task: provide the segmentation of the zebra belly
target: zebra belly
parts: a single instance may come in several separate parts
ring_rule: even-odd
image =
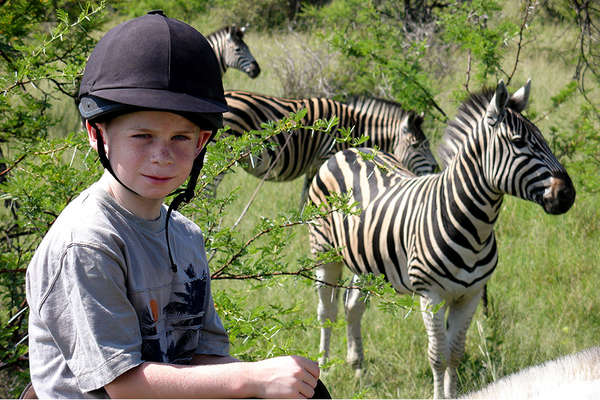
[[[353,273],[358,275],[372,273],[376,275],[383,274],[395,290],[402,294],[407,294],[414,291],[408,275],[406,253],[398,250],[393,241],[389,241],[387,237],[378,236],[377,231],[365,231],[365,226],[362,222],[360,216],[348,216],[336,213],[332,217],[332,245],[341,249],[342,254],[345,264]]]

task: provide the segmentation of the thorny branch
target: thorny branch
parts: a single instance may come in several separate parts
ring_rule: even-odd
[[[284,228],[288,228],[306,223],[302,221],[296,221],[268,228],[257,233],[246,241],[240,249],[234,254],[229,258],[229,260],[216,271],[212,275],[213,278],[217,278],[222,275],[224,270],[225,270],[232,265],[234,261],[241,257],[245,249],[261,237],[277,229]]]
[[[574,75],[574,79],[578,80],[579,90],[587,103],[591,105],[598,118],[600,118],[600,113],[597,106],[588,95],[585,86],[585,76],[588,71],[592,73],[597,80],[600,80],[600,72],[596,69],[600,63],[600,54],[595,54],[594,50],[599,48],[598,43],[600,40],[600,30],[597,19],[600,15],[600,10],[593,7],[594,2],[590,0],[570,0],[570,3],[576,14],[576,20],[580,29],[580,33],[578,39],[579,54],[578,61]]]
[[[80,144],[70,144],[57,148],[45,151],[41,151],[30,153],[24,153],[18,158],[8,167],[2,171],[0,171],[0,177],[6,174],[16,167],[20,163],[29,156],[34,155],[45,155],[60,151],[67,149],[71,147],[78,147]]]
[[[515,60],[512,71],[508,76],[506,86],[510,85],[510,83],[516,71],[519,61],[520,54],[523,47],[523,35],[528,23],[529,17],[535,12],[536,4],[538,2],[533,3],[532,0],[528,0],[524,12],[523,21],[522,21],[519,32],[519,39],[517,43],[517,49],[516,53]]]
[[[221,266],[218,270],[213,273],[211,279],[222,279],[226,276],[230,279],[234,279],[230,275],[224,275],[224,271],[232,265],[234,261],[241,257],[245,249],[249,247],[250,245],[261,237],[277,229],[286,228],[290,228],[296,226],[303,225],[310,222],[311,220],[307,221],[296,221],[282,224],[265,229],[257,233],[246,241],[236,253],[232,255],[226,263]],[[298,274],[315,268],[317,266],[307,269],[298,271],[295,273],[286,273],[282,272],[276,273],[272,273],[272,275],[298,275]],[[339,211],[336,207],[327,211],[325,214],[318,217],[319,219],[331,214],[334,212]],[[270,276],[271,273],[267,274],[251,275],[250,274],[248,279],[252,279],[253,276]]]
[[[472,57],[471,52],[469,49],[467,56],[467,65],[466,78],[464,86],[466,91],[470,94],[471,93],[469,89],[470,76],[472,63]]]

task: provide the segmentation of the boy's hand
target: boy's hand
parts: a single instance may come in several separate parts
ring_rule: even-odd
[[[319,368],[317,363],[303,357],[295,356],[283,356],[259,361],[254,363],[252,373],[256,386],[256,395],[260,398],[310,398],[313,396],[315,387],[320,373]]]

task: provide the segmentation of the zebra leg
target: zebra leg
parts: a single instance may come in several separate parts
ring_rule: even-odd
[[[489,316],[488,311],[488,300],[487,287],[487,283],[486,283],[483,288],[482,300],[482,304],[484,316],[488,317]]]
[[[317,268],[316,275],[319,300],[317,313],[321,325],[320,350],[319,366],[323,366],[326,362],[329,354],[331,331],[332,329],[330,323],[335,322],[337,318],[337,310],[338,304],[337,300],[339,293],[339,289],[331,285],[337,285],[341,277],[343,266],[341,263],[330,263]]]
[[[308,196],[309,189],[313,179],[318,171],[318,167],[312,167],[307,170],[304,175],[304,181],[300,199],[299,210],[303,210],[304,206],[306,203]]]
[[[445,325],[445,317],[446,305],[442,306],[436,313],[432,313],[432,308],[443,301],[439,298],[431,298],[426,294],[421,297],[422,316],[428,336],[428,356],[434,380],[434,398],[442,398],[444,395],[444,375],[449,359],[449,349]]]
[[[344,303],[347,322],[347,361],[355,371],[355,376],[359,378],[362,374],[362,366],[364,357],[361,330],[361,322],[362,316],[366,308],[366,305],[361,292],[359,289],[347,289],[345,293]],[[352,281],[353,286],[355,286],[359,277],[355,275]]]
[[[447,331],[450,355],[444,381],[445,396],[448,398],[455,398],[457,393],[457,372],[458,365],[464,354],[466,334],[478,304],[482,296],[483,290],[468,298],[463,298],[458,302],[453,302],[449,307],[447,322]]]

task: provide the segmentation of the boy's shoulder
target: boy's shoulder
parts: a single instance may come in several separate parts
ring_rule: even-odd
[[[164,235],[167,207],[163,205],[160,218],[150,221],[138,217],[122,207],[97,182],[83,191],[65,207],[46,235],[51,239],[59,239],[65,246],[74,243],[96,243],[104,247],[122,246],[124,239],[139,236],[158,236],[162,240]],[[203,235],[199,226],[178,211],[174,211],[170,217],[169,230],[173,235],[186,237]]]
[[[59,233],[68,233],[73,238],[78,237],[79,235],[104,233],[105,234],[117,228],[114,225],[114,221],[117,214],[112,210],[109,202],[107,202],[102,190],[96,183],[83,191],[65,207],[50,229],[48,234]]]
[[[197,224],[187,217],[178,211],[174,210],[171,215],[171,219],[169,223],[169,231],[171,232],[172,227],[178,227],[172,230],[179,230],[180,233],[186,235],[202,235],[201,228]],[[166,206],[164,206],[164,211],[168,210]]]

